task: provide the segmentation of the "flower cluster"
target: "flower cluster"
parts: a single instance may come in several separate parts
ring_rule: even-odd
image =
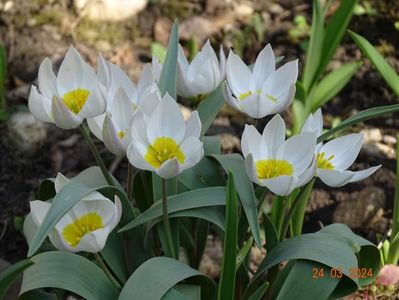
[[[186,121],[176,101],[167,93],[162,96],[158,85],[163,65],[154,57],[151,65],[146,65],[136,86],[119,67],[99,55],[97,73],[86,63],[72,46],[66,54],[56,76],[51,62],[47,57],[39,67],[38,87],[32,86],[29,98],[29,109],[41,121],[54,123],[61,128],[70,129],[85,125],[86,120],[92,133],[101,140],[109,151],[119,156],[126,156],[131,164],[138,169],[152,171],[165,179],[174,177],[197,164],[205,154],[200,136],[202,126],[198,112],[194,111]],[[291,61],[276,69],[275,55],[269,44],[260,53],[254,65],[249,67],[231,50],[226,61],[222,47],[218,57],[208,41],[190,64],[184,54],[183,49],[179,47],[177,63],[177,94],[188,98],[205,96],[221,86],[226,101],[229,105],[253,118],[262,118],[268,115],[275,115],[260,134],[254,126],[246,124],[241,143],[247,175],[254,183],[266,187],[276,195],[288,195],[296,188],[303,186],[316,176],[329,186],[335,187],[363,179],[376,171],[380,166],[357,172],[347,170],[357,157],[362,144],[362,134],[352,134],[334,139],[324,144],[316,142],[323,130],[323,120],[320,110],[310,115],[299,134],[286,138],[286,126],[281,116],[277,114],[290,106],[294,97],[298,71],[298,60]],[[56,248],[74,252],[79,251],[98,252],[104,247],[106,238],[120,220],[121,206],[118,198],[113,202],[97,192],[93,192],[84,198],[60,220],[49,237]],[[26,231],[32,230],[40,225],[51,204],[41,201],[32,201],[31,206],[31,225]],[[55,181],[57,193],[68,180],[59,174]]]

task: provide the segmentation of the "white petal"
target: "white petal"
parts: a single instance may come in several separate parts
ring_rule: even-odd
[[[198,163],[202,158],[204,153],[203,144],[200,140],[196,137],[191,136],[183,141],[183,142],[180,146],[181,151],[183,152],[185,156],[185,160],[181,167],[181,171],[185,170],[192,167]]]
[[[160,80],[160,76],[162,71],[163,66],[159,60],[153,54],[152,59],[152,63],[151,61],[152,70],[156,81],[158,84]]]
[[[240,95],[249,91],[254,91],[256,88],[255,84],[252,80],[252,73],[239,56],[230,51],[226,64],[226,73],[227,81],[233,93],[237,97],[241,96]]]
[[[174,177],[178,175],[181,171],[179,163],[177,159],[178,158],[173,158],[164,162],[156,171],[157,174],[161,177],[165,179],[173,178]]]
[[[97,83],[98,82],[93,82],[92,86],[94,87],[90,92],[89,96],[78,115],[85,119],[85,118],[89,118],[98,116],[104,113],[106,108],[106,103],[104,98],[100,91],[100,89]]]
[[[314,114],[310,114],[304,124],[301,130],[301,132],[315,132],[318,138],[322,133],[323,131],[323,120],[321,108],[319,108]]]
[[[177,93],[179,96],[187,98],[194,97],[198,94],[197,93],[193,86],[192,82],[190,82],[187,76],[187,72],[182,64],[179,59],[179,62],[177,68]]]
[[[270,44],[268,44],[259,54],[256,60],[253,71],[253,76],[254,80],[259,88],[261,87],[268,77],[272,74],[275,69],[275,58],[274,53]]]
[[[317,162],[315,156],[310,166],[299,176],[298,177],[298,181],[297,186],[300,187],[306,184],[315,176],[317,168]]]
[[[129,97],[131,100],[132,98],[134,103],[138,103],[138,94],[136,88],[133,83],[123,70],[118,66],[112,63],[108,62],[109,67],[111,71],[111,82],[108,94],[108,98],[109,96],[111,103],[114,98],[116,93],[119,88],[122,88]]]
[[[145,160],[143,156],[139,151],[134,143],[134,141],[132,141],[128,147],[127,152],[127,156],[130,163],[130,164],[139,169],[144,170],[154,171],[155,169],[146,161]]]
[[[109,234],[111,232],[109,227],[106,227],[99,229],[89,233],[85,234],[76,247],[76,251],[83,251],[92,253],[96,253],[102,250],[104,247]]]
[[[196,62],[191,64],[189,68],[188,77],[192,84],[195,89],[196,95],[206,95],[210,93],[216,89],[220,83],[220,75],[219,64],[217,60],[215,61],[209,58],[208,58],[202,62]]]
[[[306,168],[310,165],[314,156],[316,144],[316,137],[315,133],[304,133],[291,137],[284,142],[280,147],[277,152],[276,158],[289,161],[293,165],[294,171],[294,175],[298,176],[304,172]]]
[[[371,167],[367,169],[359,171],[354,171],[353,174],[354,175],[350,181],[348,182],[354,182],[362,180],[370,176],[375,172],[382,166],[380,165],[372,167]]]
[[[31,213],[29,213],[25,218],[23,225],[23,232],[29,246],[30,246],[31,242],[37,231],[39,227],[34,221]]]
[[[189,137],[195,137],[198,139],[200,136],[202,126],[201,121],[199,117],[199,115],[197,111],[193,111],[190,116],[186,122],[186,127],[184,140],[185,139]]]
[[[246,158],[249,154],[253,154],[252,155],[255,160],[263,159],[267,157],[268,152],[266,146],[261,152],[262,142],[262,137],[260,134],[253,125],[251,125],[245,124],[245,126],[241,140],[241,148],[244,158]]]
[[[34,200],[29,202],[30,206],[31,216],[33,221],[36,225],[40,227],[47,213],[51,206],[51,204],[47,202],[38,200]]]
[[[151,144],[159,137],[169,137],[173,139],[179,145],[185,134],[185,124],[183,116],[176,101],[167,94],[166,94],[163,99],[159,104],[151,115],[148,121],[147,134],[148,139]]]
[[[63,129],[69,129],[76,128],[80,125],[82,124],[83,120],[80,116],[76,115],[67,108],[67,107],[62,100],[56,97],[55,96],[52,100],[51,109],[55,124],[59,127]]]
[[[135,113],[134,107],[123,89],[119,88],[116,93],[113,101],[111,107],[110,105],[109,111],[112,117],[114,124],[118,127],[115,129],[119,130],[126,131],[128,127],[130,127],[132,119]]]
[[[267,150],[265,158],[274,158],[276,155],[279,148],[285,140],[286,130],[285,122],[280,115],[275,115],[267,124],[264,129],[262,136],[262,144],[267,145]]]
[[[252,153],[249,153],[245,158],[245,169],[247,174],[251,181],[259,185],[264,186],[264,185],[259,179],[257,175],[255,160],[254,161]]]
[[[109,224],[108,226],[109,226],[111,231],[117,226],[121,218],[122,212],[122,205],[120,200],[118,196],[115,195],[114,202],[114,215],[112,220]]]
[[[106,89],[110,89],[109,88],[111,80],[111,73],[110,68],[108,64],[102,54],[99,54],[97,62],[97,75],[99,83],[101,83]]]
[[[73,90],[83,87],[83,76],[85,72],[84,67],[85,63],[76,49],[71,46],[68,50],[60,66],[59,71],[57,77],[57,89],[61,97],[66,93]]]
[[[59,172],[56,177],[54,183],[54,185],[56,193],[59,193],[61,189],[62,189],[64,185],[70,182],[70,180],[61,173]]]
[[[325,158],[333,157],[330,161],[336,170],[344,170],[351,166],[356,159],[360,151],[362,145],[363,139],[362,134],[355,134],[350,134],[336,138],[328,142],[321,147],[320,153],[325,153]]]
[[[154,89],[148,90],[143,94],[140,96],[139,103],[137,110],[141,111],[149,116],[155,110],[156,106],[160,103],[161,99],[160,94],[158,88],[154,85]]]
[[[50,100],[46,97],[40,94],[39,93],[34,85],[32,85],[30,91],[28,102],[28,105],[31,112],[36,118],[44,122],[53,122],[51,115],[51,104]]]
[[[220,82],[224,80],[226,76],[226,57],[224,53],[223,47],[221,45],[220,47],[219,56],[219,60],[220,78]]]
[[[69,245],[66,241],[62,240],[62,233],[60,233],[56,230],[52,230],[48,236],[51,242],[57,250],[63,251],[76,252],[76,250]]]
[[[279,105],[281,103],[274,101],[270,100],[266,95],[267,94],[261,93],[263,94],[259,95],[258,114],[258,118],[263,118],[266,116],[274,114],[281,111],[276,111],[276,109]]]
[[[109,151],[114,154],[118,156],[123,156],[126,154],[126,150],[118,135],[118,132],[114,125],[114,121],[110,118],[108,114],[106,116],[103,124],[102,137],[104,144]]]
[[[102,130],[105,117],[106,114],[105,113],[103,114],[93,118],[88,118],[87,121],[90,131],[100,140],[102,141]]]
[[[275,194],[282,196],[284,196],[288,195],[295,189],[297,181],[297,178],[293,176],[287,176],[283,175],[285,176],[279,176],[274,178],[261,180],[263,181],[261,182],[271,191]]]
[[[38,83],[39,89],[41,94],[45,96],[49,99],[53,99],[53,96],[58,96],[56,76],[55,75],[52,67],[52,63],[49,58],[45,58],[41,64],[40,65],[38,73]]]
[[[294,60],[289,62],[278,68],[270,78],[273,83],[270,90],[271,95],[277,98],[285,91],[289,89],[292,85],[296,83],[298,75],[298,60]]]
[[[224,97],[224,98],[228,104],[237,110],[241,111],[242,110],[239,104],[239,100],[234,97],[230,88],[227,83],[228,82],[223,82],[222,85],[222,90]]]
[[[331,187],[339,187],[344,185],[348,183],[353,178],[354,174],[353,172],[349,171],[330,170],[322,169],[317,169],[317,174],[322,181],[327,185]]]
[[[146,64],[140,76],[140,78],[137,87],[137,91],[138,95],[140,95],[144,93],[146,89],[150,88],[155,82],[154,74],[153,73],[150,64]]]
[[[287,109],[292,103],[296,92],[296,88],[295,84],[292,84],[287,90],[283,91],[281,95],[276,96],[277,101],[277,105],[275,105],[271,113],[271,114],[278,113],[279,113]]]
[[[142,156],[143,156],[147,153],[148,145],[149,147],[149,142],[146,134],[146,130],[148,126],[148,119],[145,114],[139,111],[134,117],[132,122],[131,131],[130,133],[132,142],[141,155]]]
[[[241,111],[245,113],[249,116],[253,118],[258,118],[256,119],[263,118],[263,117],[260,113],[260,108],[261,96],[255,93],[250,95],[243,100],[241,100],[239,104],[241,108]]]

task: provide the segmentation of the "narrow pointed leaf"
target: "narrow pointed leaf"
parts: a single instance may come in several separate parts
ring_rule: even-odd
[[[224,104],[224,98],[221,86],[221,84],[217,89],[210,94],[203,100],[202,100],[197,109],[202,125],[201,136],[204,136]]]
[[[236,271],[237,271],[243,262],[250,251],[252,247],[253,241],[253,237],[250,237],[245,243],[237,255],[236,262]]]

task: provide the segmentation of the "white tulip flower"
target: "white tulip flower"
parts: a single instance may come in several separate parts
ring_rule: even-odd
[[[98,62],[98,76],[101,90],[106,100],[107,106],[105,114],[87,120],[90,129],[96,137],[103,141],[107,149],[116,155],[121,156],[126,155],[127,148],[131,140],[130,127],[132,119],[137,111],[142,111],[149,115],[160,101],[160,93],[157,85],[150,65],[146,64],[136,88],[132,82],[124,72],[118,66],[106,61],[100,54]]]
[[[317,176],[326,184],[332,187],[339,187],[349,183],[362,180],[372,175],[381,165],[376,166],[360,171],[351,171],[347,170],[355,161],[361,149],[363,142],[363,135],[354,133],[336,138],[330,141],[325,144],[319,143],[316,148],[317,168]],[[313,132],[320,136],[323,130],[323,119],[320,107],[314,114],[310,114],[303,127],[301,132]]]
[[[155,80],[159,85],[161,73],[162,71],[163,65],[159,59],[154,55],[152,57],[151,65]]]
[[[314,175],[315,171],[315,160],[314,154],[316,143],[316,135],[313,133],[304,133],[285,139],[286,126],[280,115],[275,115],[265,127],[262,135],[251,125],[246,125],[244,131],[241,142],[242,153],[245,159],[245,165],[246,171],[250,179],[259,185],[266,187],[274,193],[283,196],[290,194],[297,187],[301,187],[310,181]]]
[[[30,110],[35,117],[44,122],[54,123],[59,127],[65,129],[70,129],[75,128],[82,124],[84,119],[97,116],[103,113],[105,109],[105,101],[100,92],[97,77],[94,71],[88,64],[84,62],[79,53],[71,46],[65,56],[59,69],[57,76],[53,73],[52,64],[49,58],[44,59],[39,68],[38,77],[38,82],[39,92],[36,86],[32,85],[30,92],[28,104]]]
[[[108,199],[98,192],[92,192],[83,198],[69,211],[61,218],[49,235],[49,239],[56,248],[62,251],[77,252],[82,251],[94,253],[101,251],[104,247],[109,234],[116,227],[120,220],[122,211],[122,207],[119,198],[115,195],[115,203]],[[29,202],[31,211],[27,218],[27,220],[24,224],[24,232],[29,242],[34,232],[39,228],[51,206],[51,203],[38,200]],[[55,189],[57,194],[69,180],[59,173],[55,180]]]
[[[223,83],[223,91],[225,99],[229,105],[253,118],[262,118],[268,115],[279,113],[287,108],[292,102],[295,95],[295,85],[298,75],[298,60],[291,61],[285,64],[276,70],[275,67],[275,55],[269,43],[259,54],[254,65],[252,70],[243,62],[239,56],[230,51],[226,65],[226,73],[227,83]]]
[[[201,51],[198,52],[191,63],[189,63],[184,53],[183,48],[179,45],[178,57],[177,90],[178,95],[188,98],[207,95],[216,89],[225,78],[225,72],[226,58],[222,47],[220,47],[219,56],[219,61],[215,52],[210,44],[209,39],[203,47]]]
[[[199,139],[202,125],[197,111],[193,111],[186,123],[177,103],[167,93],[150,116],[139,112],[132,122],[132,141],[128,148],[127,153],[128,158],[131,164],[140,169],[154,171],[161,177],[165,179],[175,177],[184,170],[192,167],[200,161],[204,153],[203,144]]]

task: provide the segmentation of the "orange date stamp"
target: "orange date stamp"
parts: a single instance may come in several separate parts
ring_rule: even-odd
[[[326,277],[324,276],[328,276],[331,278],[337,278],[339,279],[346,275],[352,279],[357,278],[357,279],[362,278],[370,278],[373,276],[373,272],[371,268],[349,268],[348,273],[344,272],[343,268],[330,268],[332,269],[320,267],[316,267],[312,269],[312,279],[320,279]]]

